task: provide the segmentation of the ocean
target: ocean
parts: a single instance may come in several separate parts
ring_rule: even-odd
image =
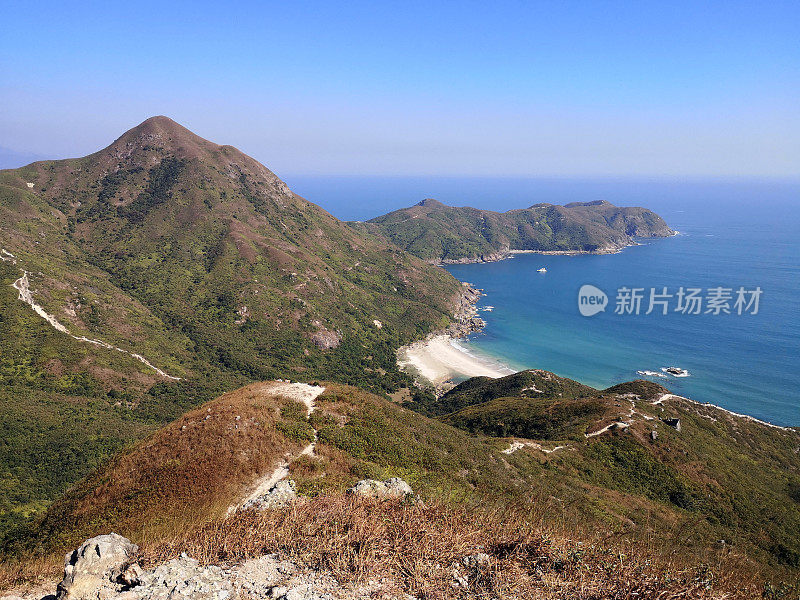
[[[800,426],[800,244],[800,181],[622,179],[341,178],[288,178],[289,187],[342,219],[362,220],[432,197],[448,204],[500,210],[525,207],[538,202],[560,203],[604,199],[618,205],[643,206],[658,212],[679,235],[667,239],[645,240],[614,255],[559,256],[523,254],[495,263],[447,266],[452,275],[485,291],[479,306],[487,328],[462,343],[467,350],[515,369],[540,368],[601,388],[642,376],[637,371],[662,372],[663,367],[676,366],[689,371],[687,378],[649,376],[675,393],[782,425]],[[578,291],[586,283],[607,294],[607,309],[587,318],[578,311]],[[700,315],[677,312],[679,289],[700,288],[703,304]],[[642,289],[640,314],[615,312],[621,288]],[[729,313],[706,313],[713,288],[730,289]],[[752,304],[737,315],[736,290],[745,290],[744,300],[752,300],[751,292],[760,289],[757,315]],[[652,314],[646,314],[652,289],[661,295],[666,287],[667,296],[657,296]]]

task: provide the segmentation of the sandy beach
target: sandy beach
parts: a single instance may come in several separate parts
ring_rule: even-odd
[[[400,350],[398,358],[398,363],[402,368],[413,369],[423,378],[436,385],[440,384],[454,377],[464,377],[485,376],[496,378],[516,372],[508,368],[493,364],[488,361],[476,357],[453,345],[453,338],[447,335],[439,335],[425,341],[415,343]]]

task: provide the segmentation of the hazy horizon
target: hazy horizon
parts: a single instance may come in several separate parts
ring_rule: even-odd
[[[286,175],[282,177],[294,192],[315,203],[341,220],[366,220],[432,198],[452,206],[463,206],[498,211],[526,208],[540,202],[559,204],[605,200],[620,206],[643,206],[659,212],[668,208],[688,210],[700,205],[712,206],[745,207],[757,202],[762,208],[768,207],[778,222],[791,213],[794,220],[800,207],[800,178],[688,177],[578,177],[495,177],[422,176],[331,176]]]
[[[47,4],[34,12],[22,4],[5,3],[6,29],[0,43],[0,86],[5,104],[0,119],[0,146],[18,153],[56,158],[82,156],[94,152],[151,115],[166,114],[206,139],[238,147],[279,173],[368,175],[495,176],[721,176],[800,177],[800,43],[796,34],[800,5],[793,2],[626,3],[626,2],[503,3],[490,9],[478,3],[328,4],[239,3],[235,10],[208,2],[103,6]]]

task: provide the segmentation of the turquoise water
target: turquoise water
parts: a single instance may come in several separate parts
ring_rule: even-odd
[[[480,314],[487,322],[487,328],[467,341],[469,348],[518,369],[540,367],[600,388],[639,377],[636,372],[675,365],[689,370],[690,378],[654,379],[679,394],[783,425],[800,425],[800,244],[800,185],[796,182],[680,181],[654,180],[382,179],[341,179],[289,181],[297,191],[344,219],[364,219],[432,196],[448,203],[501,210],[526,206],[541,201],[561,202],[606,199],[618,205],[642,205],[659,212],[680,235],[669,239],[649,240],[611,256],[547,256],[526,254],[498,263],[448,266],[455,277],[486,290],[479,307],[496,307]],[[682,287],[762,288],[758,315],[687,315],[681,314],[617,315],[613,312],[616,290],[621,287],[666,288],[672,293]],[[582,317],[578,311],[577,292],[582,284],[592,284],[608,293],[611,308],[592,317]],[[548,269],[545,274],[535,272],[541,267]]]
[[[681,234],[671,239],[647,240],[616,255],[592,256],[560,256],[520,255],[506,261],[481,265],[460,265],[447,268],[458,278],[486,290],[479,307],[494,306],[494,311],[481,313],[488,324],[485,330],[468,340],[475,348],[517,368],[543,368],[600,388],[638,377],[637,370],[660,371],[661,367],[676,365],[690,371],[690,378],[652,378],[678,394],[784,425],[800,425],[800,320],[798,313],[800,262],[796,237],[800,220],[796,210],[786,211],[763,200],[756,208],[738,205],[712,210],[664,208],[660,211]],[[671,300],[670,312],[665,317],[658,310],[649,315],[619,315],[614,312],[616,292],[622,286],[646,288],[642,311],[646,310],[650,287],[676,292],[679,287],[762,288],[758,314],[691,315],[674,312],[675,298]],[[591,317],[580,316],[577,303],[578,288],[588,282],[609,294],[610,308]],[[770,211],[781,211],[769,219],[761,215]],[[546,274],[536,272],[541,267],[548,269]]]

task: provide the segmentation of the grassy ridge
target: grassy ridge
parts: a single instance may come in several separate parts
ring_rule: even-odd
[[[296,455],[313,437],[312,426],[318,430],[317,458],[301,457],[290,462],[291,476],[296,480],[301,493],[312,496],[341,492],[362,477],[404,476],[427,496],[475,503],[486,497],[510,496],[520,485],[492,451],[466,434],[353,387],[324,383],[327,391],[317,399],[317,410],[307,422],[304,407],[272,391],[270,383],[256,383],[226,394],[187,413],[99,467],[52,505],[38,523],[6,543],[6,551],[24,552],[39,551],[60,553],[86,538],[111,529],[138,541],[164,536],[223,516],[228,507],[246,495],[258,477],[269,473],[288,455]]]
[[[40,547],[50,550],[65,548],[99,532],[113,529],[136,539],[161,535],[222,515],[229,506],[240,498],[259,475],[272,471],[286,453],[297,453],[312,435],[303,411],[293,410],[295,403],[272,395],[258,383],[204,404],[202,408],[191,410],[175,421],[98,468],[50,507],[41,521],[14,542],[11,547],[30,549]]]

